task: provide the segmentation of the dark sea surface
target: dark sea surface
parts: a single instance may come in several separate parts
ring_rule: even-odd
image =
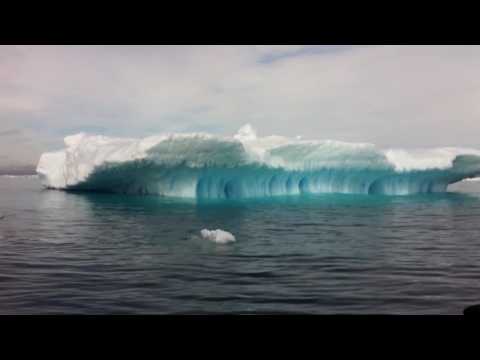
[[[43,189],[36,178],[16,178],[0,177],[0,313],[5,314],[178,314],[230,313],[409,314],[461,314],[465,306],[480,303],[480,182],[464,182],[451,187],[450,193],[407,196],[354,195],[295,196],[243,201],[217,201],[203,202],[147,196],[71,193]],[[199,233],[202,228],[227,230],[235,235],[237,242],[222,245],[200,238]]]

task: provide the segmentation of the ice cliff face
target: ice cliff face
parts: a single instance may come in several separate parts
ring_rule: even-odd
[[[251,125],[244,125],[234,137],[224,137],[201,133],[189,134],[166,134],[139,139],[127,139],[81,134],[65,137],[65,150],[43,154],[36,169],[45,186],[58,189],[81,190],[203,198],[239,198],[325,192],[381,194],[404,194],[445,191],[449,184],[468,178],[480,175],[480,151],[472,149],[448,148],[409,151],[400,149],[380,150],[371,144],[349,143],[329,140],[312,141],[275,136],[258,137]]]

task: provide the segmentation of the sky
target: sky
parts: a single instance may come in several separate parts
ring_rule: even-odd
[[[307,139],[331,139],[355,142],[371,142],[382,148],[398,147],[409,148],[447,146],[480,147],[480,46],[253,46],[0,46],[0,167],[36,165],[41,152],[62,149],[65,135],[81,132],[111,136],[140,137],[166,132],[208,132],[223,135],[233,135],[244,123],[251,123],[259,135],[301,136]]]

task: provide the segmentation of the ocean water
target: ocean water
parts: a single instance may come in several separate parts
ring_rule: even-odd
[[[465,306],[480,303],[480,182],[463,182],[452,187],[448,193],[401,196],[369,195],[301,195],[266,199],[201,201],[162,198],[155,196],[134,196],[86,193],[71,193],[43,189],[37,178],[16,178],[0,177],[0,314],[200,314],[227,313],[252,314],[259,313],[356,314],[461,314]],[[237,242],[218,244],[200,238],[200,229],[225,229],[235,235]]]

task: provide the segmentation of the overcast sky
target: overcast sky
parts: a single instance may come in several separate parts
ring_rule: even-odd
[[[480,148],[480,46],[151,46],[0,46],[0,166],[35,164],[41,152],[61,148],[64,136],[82,131],[106,135],[138,137],[169,131],[181,132],[204,131],[221,134],[233,134],[242,124],[251,123],[260,135],[272,134],[376,143],[379,147],[465,146]]]

